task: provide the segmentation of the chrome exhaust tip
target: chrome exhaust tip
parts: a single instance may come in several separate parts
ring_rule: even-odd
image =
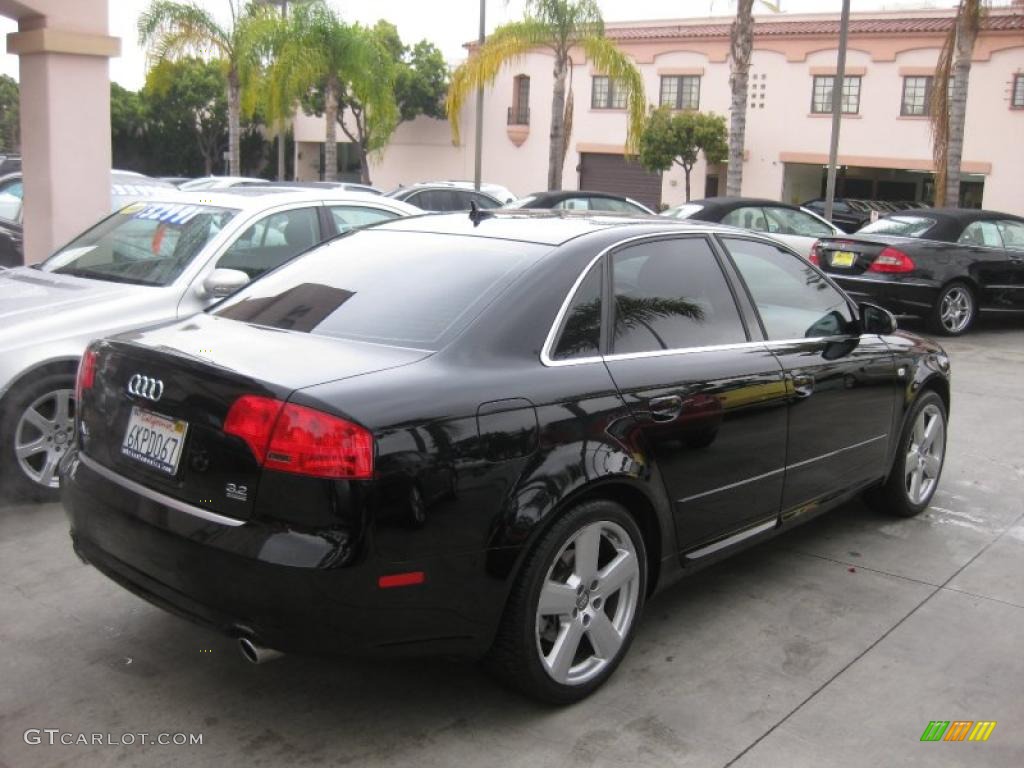
[[[257,644],[247,637],[241,637],[238,642],[240,651],[244,659],[253,664],[262,664],[273,660],[283,656],[282,652],[277,650],[265,647]]]

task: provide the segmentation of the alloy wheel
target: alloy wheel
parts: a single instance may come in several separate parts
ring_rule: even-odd
[[[941,300],[940,319],[943,326],[948,332],[955,334],[963,331],[970,322],[973,312],[973,299],[967,288],[957,285],[946,291]]]
[[[609,521],[589,523],[577,531],[559,551],[547,572],[538,600],[535,623],[536,645],[543,668],[552,679],[563,685],[581,685],[598,676],[616,657],[635,619],[640,599],[640,563],[635,544],[622,526]]]
[[[904,464],[905,486],[908,498],[913,505],[920,505],[930,498],[939,477],[943,461],[945,442],[945,425],[941,410],[933,404],[928,404],[918,415],[915,421]]]
[[[46,488],[57,488],[59,484],[57,469],[60,460],[70,447],[74,434],[74,415],[75,409],[74,392],[70,389],[59,389],[44,394],[31,403],[20,416],[14,431],[14,452],[19,466],[24,474],[35,483]]]

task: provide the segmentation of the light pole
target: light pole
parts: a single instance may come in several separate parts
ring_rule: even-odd
[[[850,8],[850,0],[843,0],[836,74],[833,84],[832,95],[832,117],[830,150],[827,177],[824,217],[831,222],[832,216],[836,177],[838,148],[841,123],[842,99],[845,77],[845,69]]]
[[[474,167],[474,188],[479,191],[481,186],[482,160],[483,114],[484,89],[482,83],[477,87],[476,102],[475,150]],[[479,9],[478,55],[485,41],[485,0],[480,0]]]

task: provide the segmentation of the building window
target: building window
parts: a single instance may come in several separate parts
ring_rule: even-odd
[[[513,102],[508,113],[508,125],[529,125],[529,101],[530,79],[528,75],[519,75],[514,78],[513,91]]]
[[[901,106],[901,116],[930,116],[930,107],[933,77],[929,76],[912,76],[903,78],[903,92]]]
[[[1019,73],[1014,75],[1011,96],[1011,108],[1024,108],[1024,74]]]
[[[595,109],[626,109],[626,92],[622,84],[607,76],[594,76],[592,84],[592,98],[591,107]]]
[[[701,76],[662,76],[660,82],[660,104],[677,110],[688,109],[699,109],[700,84]]]
[[[830,113],[832,109],[832,94],[835,77],[831,75],[815,76],[813,82],[812,113]],[[857,114],[859,110],[859,101],[861,86],[861,76],[844,76],[841,98],[841,111],[846,114]]]

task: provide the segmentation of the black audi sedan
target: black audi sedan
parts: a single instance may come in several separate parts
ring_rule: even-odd
[[[811,258],[853,297],[879,304],[898,315],[924,318],[940,334],[954,336],[967,332],[980,312],[1024,314],[1024,218],[1011,214],[975,209],[926,209],[889,214],[862,228],[855,235],[821,239],[813,248]]]
[[[157,605],[235,637],[251,661],[282,652],[486,655],[492,669],[511,685],[545,701],[568,703],[590,694],[611,675],[631,644],[646,598],[697,569],[831,509],[863,491],[894,514],[912,516],[927,507],[942,470],[949,400],[948,359],[936,344],[896,330],[893,316],[875,307],[854,305],[817,267],[765,237],[714,225],[539,212],[474,212],[393,221],[322,245],[189,320],[94,342],[80,363],[77,437],[62,466],[62,493],[76,553],[118,583]]]

